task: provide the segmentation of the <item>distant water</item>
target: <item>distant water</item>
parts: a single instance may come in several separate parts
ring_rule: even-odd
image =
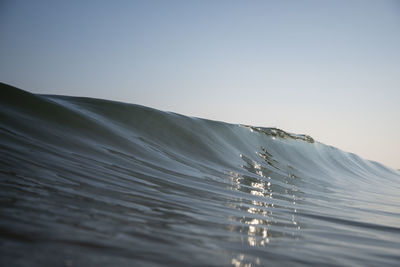
[[[277,129],[252,127],[187,117],[141,106],[88,98],[36,95],[2,84],[0,84],[0,266],[270,266],[400,266],[400,173],[383,165],[317,142],[308,136],[290,134]]]

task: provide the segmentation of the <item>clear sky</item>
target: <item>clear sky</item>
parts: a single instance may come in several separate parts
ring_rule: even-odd
[[[139,104],[186,115],[237,123],[278,127],[291,132],[309,134],[319,141],[385,164],[400,169],[400,1],[350,1],[186,1],[82,1],[0,0],[0,81],[13,85],[31,92],[95,97]]]

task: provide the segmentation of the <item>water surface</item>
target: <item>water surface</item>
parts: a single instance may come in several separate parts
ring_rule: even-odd
[[[398,266],[400,261],[400,175],[398,171],[320,143],[308,136],[290,134],[277,129],[245,126],[188,117],[141,106],[88,98],[35,95],[1,83],[0,99],[0,266],[7,266],[239,266],[322,266]]]

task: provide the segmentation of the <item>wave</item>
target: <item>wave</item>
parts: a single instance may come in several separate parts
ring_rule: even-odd
[[[5,84],[0,84],[0,201],[1,205],[0,236],[0,266],[64,266],[200,265],[222,266],[291,265],[370,266],[391,265],[396,266],[400,260],[400,229],[399,172],[376,162],[365,160],[355,155],[321,143],[309,136],[288,133],[279,129],[238,125],[190,117],[137,105],[88,98],[32,94]]]

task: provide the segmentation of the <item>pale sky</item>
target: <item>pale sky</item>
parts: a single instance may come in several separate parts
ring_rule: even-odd
[[[193,116],[229,122],[281,128],[291,132],[308,134],[319,141],[399,169],[400,161],[400,1],[350,1],[184,1],[44,1],[0,0],[0,81],[34,93],[40,93],[95,97],[133,103]]]

